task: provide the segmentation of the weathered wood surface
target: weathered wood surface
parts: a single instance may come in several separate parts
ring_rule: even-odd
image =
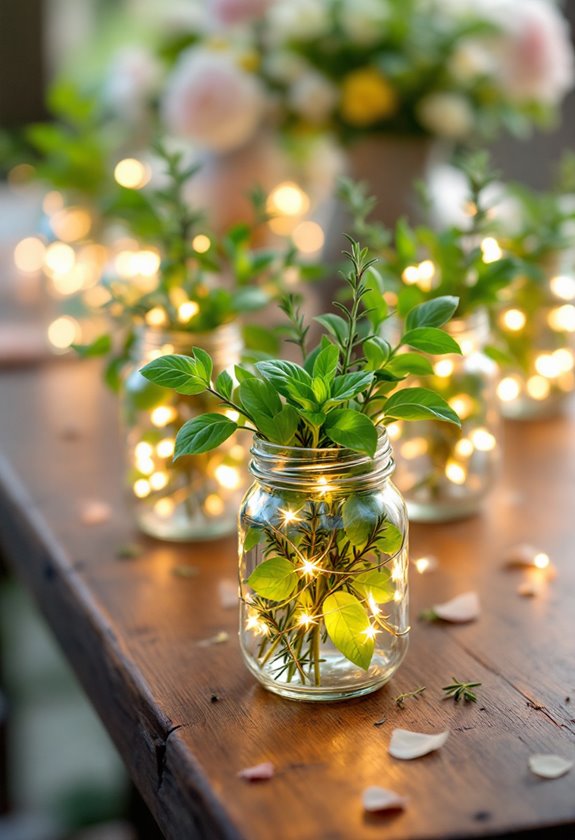
[[[541,781],[529,773],[526,760],[534,752],[553,752],[575,758],[575,422],[567,419],[506,427],[506,457],[502,479],[483,516],[452,525],[412,527],[412,555],[436,554],[441,568],[429,575],[412,574],[413,634],[407,661],[389,685],[374,695],[351,703],[320,706],[287,702],[262,690],[244,668],[236,641],[236,611],[220,607],[218,583],[236,576],[234,540],[177,547],[141,538],[132,528],[122,489],[122,456],[113,398],[103,391],[95,364],[56,362],[48,366],[0,374],[0,448],[5,456],[0,469],[0,547],[39,604],[162,829],[168,838],[230,838],[296,840],[423,840],[508,835],[575,838],[575,771],[556,781]],[[501,561],[505,547],[527,541],[548,552],[559,573],[536,598],[520,598],[515,589],[527,573],[504,570]],[[480,592],[483,611],[478,622],[463,626],[429,625],[416,620],[420,609],[470,589]],[[413,762],[398,762],[386,753],[393,726],[426,731],[452,730],[442,751]],[[362,788],[376,783],[410,797],[406,812],[386,817],[364,816],[361,803]],[[453,677],[481,681],[478,704],[466,706],[442,699],[441,688]],[[271,782],[249,785],[236,777],[238,769],[272,759],[278,772]],[[105,500],[113,510],[110,521],[88,527],[79,518],[83,501]],[[398,710],[393,697],[425,684],[425,696]],[[145,550],[133,559],[118,558],[118,548],[137,540]],[[225,629],[230,635],[228,643],[207,647],[196,644]],[[184,564],[197,567],[194,578],[173,573]]]

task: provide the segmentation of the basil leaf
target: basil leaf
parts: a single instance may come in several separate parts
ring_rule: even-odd
[[[143,367],[140,372],[147,379],[166,388],[172,388],[182,395],[194,395],[204,392],[209,384],[206,379],[204,366],[199,364],[195,358],[179,355],[166,355],[152,361]]]
[[[460,427],[462,422],[458,416],[443,398],[431,390],[423,388],[405,388],[394,393],[387,400],[384,406],[384,413],[386,417],[409,420],[433,419],[452,423]]]
[[[237,424],[224,415],[215,413],[209,413],[194,418],[186,422],[179,431],[176,437],[176,442],[174,460],[184,455],[192,455],[204,453],[217,447],[234,433],[237,428]]]
[[[108,354],[112,348],[111,336],[108,334],[103,334],[92,341],[91,343],[83,345],[76,344],[72,344],[72,349],[82,358],[88,358],[102,356]]]
[[[284,558],[278,557],[273,557],[259,564],[248,578],[247,583],[259,596],[274,601],[282,601],[287,599],[291,596],[298,584],[297,572],[291,562]]]
[[[255,378],[249,378],[240,384],[238,391],[241,405],[246,411],[257,423],[259,416],[270,418],[280,411],[282,407],[281,401],[276,391],[270,383],[254,377]]]
[[[406,320],[406,326],[407,330],[411,330],[421,327],[440,327],[449,321],[455,312],[459,304],[459,298],[452,296],[441,296],[422,303],[416,306],[408,312]]]
[[[395,588],[391,578],[391,572],[386,568],[379,570],[371,570],[363,572],[354,576],[352,585],[364,598],[368,599],[371,597],[375,603],[380,604],[386,603],[393,600],[395,592]]]
[[[335,377],[331,390],[331,397],[328,405],[334,405],[352,398],[359,394],[370,386],[375,375],[370,371],[359,371],[341,375]]]
[[[339,591],[334,593],[326,598],[323,605],[323,616],[328,635],[335,647],[349,660],[364,670],[368,670],[374,651],[374,639],[367,635],[370,625],[368,615],[361,603],[355,596],[347,592]]]
[[[337,339],[338,343],[342,345],[346,343],[349,330],[348,323],[341,317],[335,314],[330,313],[323,315],[317,316],[313,319],[322,325],[326,330],[330,334]]]
[[[369,364],[370,369],[375,370],[379,368],[386,363],[389,357],[391,350],[390,344],[386,341],[378,336],[374,336],[363,343],[363,352]]]
[[[226,370],[222,370],[216,379],[215,390],[227,399],[230,400],[232,395],[234,384],[231,376]]]
[[[382,505],[380,499],[372,494],[351,494],[342,507],[342,518],[346,535],[354,546],[359,547],[365,545],[370,535],[373,531],[382,512]]]
[[[399,354],[392,359],[387,366],[387,370],[396,375],[402,377],[412,374],[421,376],[428,375],[433,373],[433,366],[429,359],[419,354],[407,352]]]
[[[335,345],[331,344],[321,350],[315,359],[313,366],[313,377],[321,377],[329,381],[336,375],[339,359],[339,350]]]
[[[325,433],[330,440],[344,447],[367,454],[372,458],[377,448],[378,437],[376,428],[371,419],[365,415],[351,409],[335,409],[328,414],[324,427]]]
[[[302,385],[307,386],[311,394],[311,385],[312,379],[305,369],[292,362],[279,360],[271,360],[256,363],[256,367],[264,379],[271,383],[279,393],[286,397],[292,396],[290,389],[294,388],[298,385]]]
[[[410,346],[428,353],[438,355],[443,354],[454,353],[461,354],[461,349],[458,344],[452,337],[442,330],[432,327],[418,327],[405,333],[401,339],[401,344]]]

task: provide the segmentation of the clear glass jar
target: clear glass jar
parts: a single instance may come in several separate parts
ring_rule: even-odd
[[[505,346],[516,361],[514,365],[505,368],[497,392],[503,416],[510,419],[538,419],[558,415],[575,387],[575,261],[573,253],[564,253],[561,259],[548,260],[544,266],[545,278],[540,280],[524,276],[512,286],[508,303],[498,312],[494,326]]]
[[[414,384],[430,388],[440,394],[458,414],[462,422],[461,430],[451,424],[435,421],[395,422],[388,427],[388,433],[395,443],[397,472],[396,481],[406,501],[410,519],[423,522],[451,521],[476,513],[495,481],[499,459],[499,415],[496,394],[498,370],[494,362],[482,352],[489,339],[489,322],[486,312],[478,311],[468,318],[451,321],[445,328],[461,345],[462,356],[437,357],[433,359],[434,375]]]
[[[233,374],[233,365],[239,362],[242,344],[237,324],[227,324],[208,334],[198,334],[143,328],[139,334],[132,351],[132,364],[126,372],[122,393],[122,413],[126,433],[129,487],[138,524],[142,531],[152,536],[168,540],[197,540],[213,538],[236,531],[237,511],[247,484],[247,452],[234,435],[215,451],[172,462],[176,434],[185,422],[196,415],[214,410],[213,401],[204,395],[184,396],[151,383],[138,372],[141,367],[158,356],[170,353],[190,354],[195,345],[209,352],[214,362],[214,379],[224,368]]]
[[[404,501],[390,479],[394,466],[388,435],[383,431],[374,459],[345,449],[311,449],[277,446],[255,436],[250,467],[255,481],[243,500],[240,516],[241,647],[249,670],[270,691],[295,700],[333,701],[371,693],[388,681],[406,655],[408,626],[408,524]]]

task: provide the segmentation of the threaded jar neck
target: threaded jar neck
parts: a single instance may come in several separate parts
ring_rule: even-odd
[[[379,431],[379,442],[374,458],[345,448],[311,448],[276,445],[255,434],[251,452],[250,471],[257,480],[274,488],[340,495],[364,489],[372,489],[379,486],[391,476],[395,466],[390,443],[385,428]]]

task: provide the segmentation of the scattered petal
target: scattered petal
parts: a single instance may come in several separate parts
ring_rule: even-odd
[[[377,812],[386,810],[405,809],[407,802],[406,798],[401,796],[393,791],[376,786],[372,786],[365,789],[362,796],[364,809],[369,812]]]
[[[434,605],[433,610],[436,616],[445,621],[456,623],[462,623],[472,621],[478,618],[480,613],[480,605],[479,598],[476,592],[470,591],[454,598],[449,601],[439,605]]]
[[[199,573],[198,568],[190,565],[184,564],[172,567],[171,571],[174,576],[184,578],[191,578],[196,577]]]
[[[420,757],[438,749],[444,745],[449,735],[449,731],[445,731],[437,734],[429,734],[409,731],[404,729],[396,728],[392,732],[388,750],[389,754],[398,759],[408,760]]]
[[[412,560],[412,563],[415,567],[418,573],[423,574],[431,573],[438,568],[439,562],[436,556],[432,555],[426,555]]]
[[[542,778],[551,779],[559,778],[569,772],[573,766],[574,762],[557,755],[551,754],[536,754],[529,757],[528,761],[530,770],[536,775]]]
[[[534,597],[540,594],[541,590],[541,587],[539,583],[535,581],[523,581],[517,588],[517,592],[520,596],[525,597]]]
[[[237,607],[239,602],[238,583],[230,578],[219,580],[218,589],[220,604],[223,609],[233,609]]]
[[[82,504],[80,516],[81,520],[84,524],[91,525],[101,524],[109,520],[112,514],[111,508],[107,503],[95,500],[85,502]]]
[[[529,544],[518,544],[508,549],[504,556],[504,563],[508,566],[530,567],[543,568],[549,564],[543,559],[548,556],[539,549]],[[535,558],[539,558],[537,562]]]
[[[226,643],[229,639],[229,635],[226,631],[221,631],[213,636],[203,640],[197,642],[197,645],[201,647],[208,647],[208,646]]]
[[[241,778],[248,781],[262,781],[271,779],[274,775],[275,771],[274,765],[270,762],[264,762],[258,765],[240,770],[237,775]]]

